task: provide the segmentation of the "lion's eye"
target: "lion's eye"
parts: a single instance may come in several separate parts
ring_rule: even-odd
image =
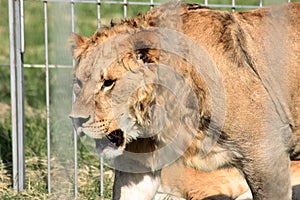
[[[81,80],[77,79],[79,78],[74,78],[73,80],[73,84],[76,85],[77,85],[81,88],[82,88],[82,84]]]
[[[103,85],[104,87],[108,87],[112,86],[115,81],[116,80],[107,79],[109,80],[104,80]]]
[[[75,94],[77,95],[80,91],[82,88],[82,83],[78,78],[74,78],[73,81],[73,89]]]

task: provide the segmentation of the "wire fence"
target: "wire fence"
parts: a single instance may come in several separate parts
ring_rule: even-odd
[[[128,18],[128,8],[135,5],[143,6],[150,10],[155,6],[160,5],[163,1],[148,0],[150,1],[130,1],[126,0],[114,1],[92,0],[51,0],[35,1],[43,5],[44,37],[45,64],[24,64],[24,53],[26,49],[24,31],[24,5],[29,1],[17,0],[8,0],[9,4],[9,30],[10,52],[10,64],[1,64],[0,66],[10,66],[11,90],[12,133],[13,159],[13,174],[14,190],[17,192],[25,189],[25,176],[24,129],[25,122],[24,119],[24,90],[23,67],[30,67],[45,68],[46,78],[46,107],[47,131],[48,185],[48,192],[51,193],[52,186],[51,183],[51,139],[52,129],[51,125],[50,92],[50,78],[49,69],[54,68],[71,68],[73,64],[67,65],[64,63],[58,63],[54,64],[49,62],[49,24],[52,23],[48,12],[49,8],[49,4],[66,4],[69,8],[69,15],[71,19],[71,32],[76,32],[75,28],[76,18],[75,5],[80,4],[93,4],[95,7],[97,25],[95,29],[101,27],[102,11],[102,6],[107,5],[117,5],[123,7],[123,18]],[[245,1],[227,0],[221,1],[207,0],[201,1],[192,1],[192,3],[199,3],[208,7],[226,9],[230,10],[234,12],[238,10],[259,8],[265,5],[263,0],[257,0],[255,4],[251,5],[246,5]],[[74,193],[76,197],[78,193],[77,160],[77,135],[74,131],[74,154]],[[100,196],[103,196],[103,161],[100,157]],[[285,1],[290,3],[290,0]]]

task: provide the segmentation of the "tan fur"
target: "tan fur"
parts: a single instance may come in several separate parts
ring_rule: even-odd
[[[187,199],[218,199],[235,199],[247,192],[249,188],[245,180],[241,174],[235,168],[220,169],[209,172],[198,171],[194,169],[187,167],[183,165],[182,161],[178,161],[162,169],[161,180],[162,184],[159,190],[160,193],[166,193],[170,195],[173,195]],[[293,200],[299,199],[300,197],[295,195],[299,195],[300,191],[300,161],[291,161],[291,180],[294,192]]]
[[[199,170],[213,170],[221,167],[232,166],[239,168],[245,177],[255,199],[291,199],[289,171],[289,158],[299,159],[300,145],[300,78],[300,23],[300,3],[294,3],[242,13],[231,13],[211,10],[200,6],[176,2],[155,8],[146,14],[98,31],[90,38],[73,35],[73,54],[77,61],[74,76],[75,81],[74,88],[76,98],[71,115],[78,132],[82,132],[98,140],[118,129],[124,132],[125,142],[118,146],[118,150],[126,150],[134,152],[153,152],[153,155],[142,161],[134,156],[130,159],[140,162],[151,171],[160,170],[156,163],[156,150],[171,142],[180,127],[171,119],[166,120],[166,128],[157,135],[151,135],[156,118],[151,115],[151,109],[154,104],[160,105],[171,114],[174,119],[181,119],[174,104],[176,98],[156,83],[161,77],[158,77],[158,64],[164,64],[172,67],[175,72],[181,75],[185,82],[190,86],[198,101],[196,105],[189,105],[184,109],[199,112],[193,116],[199,124],[195,133],[189,129],[190,125],[184,122],[186,129],[180,129],[181,134],[179,140],[182,146],[188,146],[183,155],[184,164]],[[206,59],[214,62],[221,76],[225,94],[226,104],[224,108],[213,105],[211,100],[217,97],[209,88],[204,78],[199,75],[195,66],[186,58],[160,49],[161,42],[168,41],[167,36],[156,36],[163,27],[183,34],[194,41],[207,55]],[[212,112],[215,108],[220,114],[226,112],[225,121],[222,127],[217,126],[218,122],[213,120]],[[172,41],[175,49],[179,47],[188,55],[189,47],[179,41]],[[205,145],[205,138],[212,142],[217,134],[221,134],[212,149]],[[104,65],[114,52],[118,52],[108,67]],[[124,42],[119,37],[125,34],[129,34],[128,40]],[[149,137],[150,145],[144,138]],[[189,138],[194,138],[190,145]],[[130,51],[121,52],[124,48]],[[180,77],[174,83],[180,82]],[[216,123],[215,128],[209,128]],[[157,180],[156,174],[152,180]],[[167,80],[168,76],[163,77]]]

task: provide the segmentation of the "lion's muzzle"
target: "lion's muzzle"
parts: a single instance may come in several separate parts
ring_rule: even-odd
[[[93,125],[87,126],[86,124],[90,119],[92,117],[85,117],[87,118],[79,117],[75,117],[71,115],[70,116],[73,122],[73,125],[78,135],[81,137],[85,135],[95,139],[99,139],[106,138],[113,146],[117,147],[124,146],[125,144],[125,137],[124,133],[121,129],[117,129],[113,131],[109,132],[106,126],[110,124],[111,123],[105,123],[105,120],[99,123],[94,123]]]
[[[72,115],[68,116],[72,119],[73,125],[78,135],[81,137],[85,135],[85,133],[84,133],[82,128],[83,124],[87,122],[88,120],[89,122],[90,116],[88,117],[76,117]]]

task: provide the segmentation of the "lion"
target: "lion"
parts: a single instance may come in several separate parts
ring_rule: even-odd
[[[199,5],[180,2],[171,2],[155,8],[145,14],[116,23],[112,22],[110,27],[101,28],[89,38],[72,33],[71,48],[76,62],[73,87],[76,98],[70,116],[78,134],[95,138],[97,150],[115,170],[115,179],[113,191],[113,199],[152,199],[160,185],[161,169],[181,158],[185,165],[197,170],[208,171],[226,167],[236,167],[246,179],[254,199],[291,199],[290,160],[300,160],[300,26],[300,3],[292,3],[245,12],[230,12],[213,10]]]

